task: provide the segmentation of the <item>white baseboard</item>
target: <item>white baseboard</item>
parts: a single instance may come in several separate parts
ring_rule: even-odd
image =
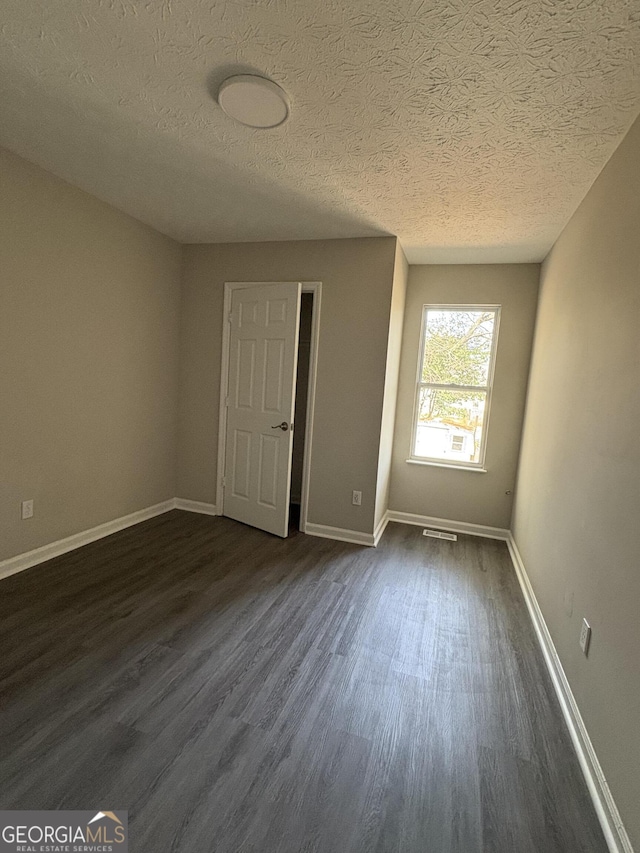
[[[374,540],[374,534],[367,533],[307,522],[304,532],[308,535],[373,547],[376,544]]]
[[[388,520],[417,526],[430,527],[441,530],[507,541],[511,532],[507,529],[487,526],[470,523],[397,511],[388,510]]]
[[[378,524],[373,534],[366,533],[307,522],[306,528],[304,532],[310,535],[370,546],[377,546],[389,522],[392,521],[419,526],[435,527],[444,530],[502,540],[506,541],[510,535],[507,529],[497,528],[396,511],[387,510]]]
[[[0,562],[0,580],[97,540],[174,509],[178,509],[208,515],[218,515],[216,505],[179,498],[173,498],[163,502],[143,509],[70,536],[18,555]]]
[[[18,555],[0,562],[0,579],[2,579],[102,538],[156,516],[175,508],[175,499],[170,499],[92,528]]]
[[[388,524],[389,520],[389,511],[387,510],[384,514],[374,531],[373,537],[374,541],[373,543],[376,548]]]
[[[509,533],[507,544],[532,622],[567,725],[599,820],[608,846],[611,853],[633,853],[633,849],[617,808],[559,657],[530,582],[523,562],[513,536]]]
[[[209,503],[179,498],[175,498],[175,509],[213,516],[219,515],[216,505]]]

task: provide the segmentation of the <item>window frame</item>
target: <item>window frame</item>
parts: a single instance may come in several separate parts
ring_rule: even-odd
[[[418,464],[478,471],[486,471],[485,462],[492,400],[501,313],[501,304],[432,304],[422,305],[422,315],[414,397],[411,435],[410,454],[406,462]],[[422,382],[422,375],[426,343],[426,326],[429,311],[450,311],[455,312],[478,311],[494,313],[494,326],[491,350],[487,375],[487,385],[476,386]],[[420,401],[420,393],[423,388],[434,388],[438,390],[468,392],[480,391],[486,394],[481,441],[477,462],[452,460],[440,457],[417,456],[414,451],[416,442]]]

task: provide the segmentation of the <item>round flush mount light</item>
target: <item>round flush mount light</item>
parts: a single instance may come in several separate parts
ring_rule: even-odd
[[[255,75],[243,75],[231,76],[223,82],[219,89],[217,99],[220,106],[227,115],[244,125],[255,128],[273,128],[283,123],[289,115],[289,105],[287,96],[283,89],[271,80]]]

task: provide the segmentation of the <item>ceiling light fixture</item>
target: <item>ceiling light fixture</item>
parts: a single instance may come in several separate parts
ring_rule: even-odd
[[[271,80],[255,75],[245,75],[231,76],[223,82],[218,92],[218,104],[227,115],[244,125],[255,128],[271,128],[281,125],[289,116],[289,103],[285,91]]]

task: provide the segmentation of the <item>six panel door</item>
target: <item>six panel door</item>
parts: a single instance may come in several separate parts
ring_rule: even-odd
[[[233,290],[229,342],[229,363],[225,460],[224,515],[283,537],[288,534],[291,463],[301,284],[288,282],[253,286]]]

